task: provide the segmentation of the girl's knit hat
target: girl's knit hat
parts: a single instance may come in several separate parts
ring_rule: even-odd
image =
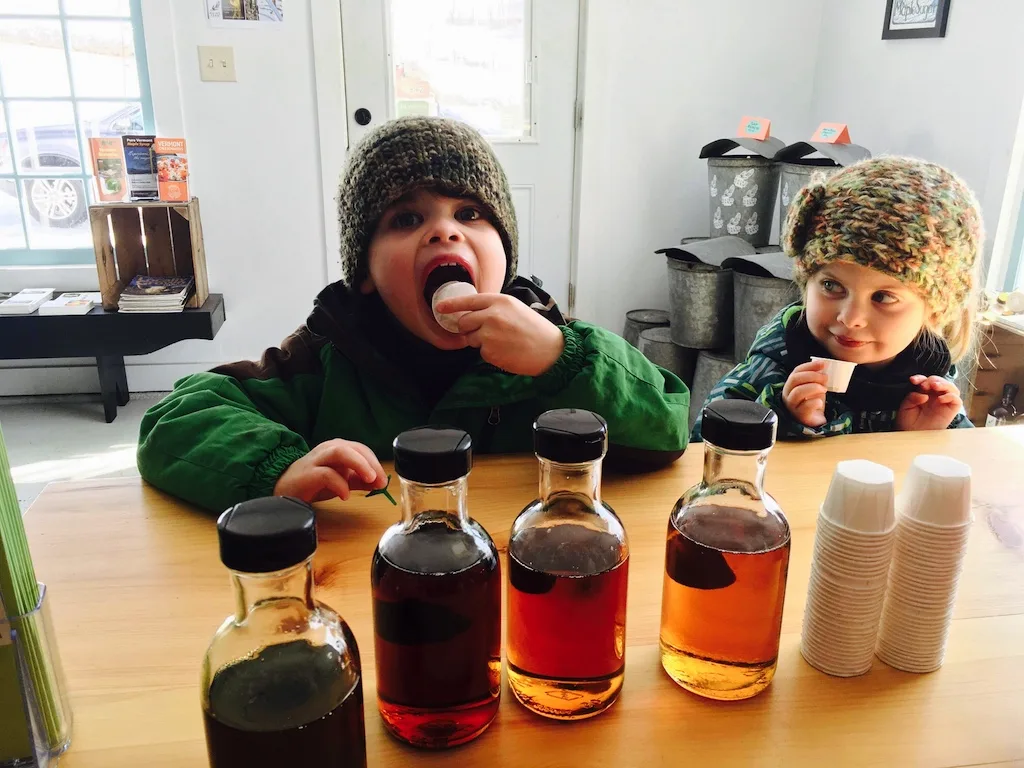
[[[369,274],[368,257],[369,245],[379,220],[386,209],[399,198],[416,188],[429,187],[454,197],[473,197],[489,209],[489,219],[501,236],[506,256],[506,286],[517,274],[517,222],[506,176],[491,147],[476,130],[463,123],[441,118],[409,117],[389,121],[367,134],[351,152],[346,169],[341,180],[337,197],[342,275],[347,286],[358,286]]]
[[[801,286],[827,263],[838,260],[866,266],[886,273],[919,290],[939,324],[945,324],[961,311],[974,290],[974,266],[980,254],[984,237],[981,211],[973,193],[957,175],[935,164],[905,157],[884,157],[865,160],[843,169],[823,182],[814,182],[800,191],[794,201],[782,239],[785,252],[795,259],[795,277]]]

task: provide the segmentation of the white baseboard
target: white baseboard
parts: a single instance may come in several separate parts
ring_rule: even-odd
[[[68,364],[56,366],[50,361],[18,361],[26,363],[17,367],[0,367],[0,397],[19,396],[81,394],[100,393],[97,368],[85,361],[75,359]],[[163,392],[171,390],[175,381],[184,376],[209,369],[211,363],[197,363],[149,364],[126,365],[129,392]]]

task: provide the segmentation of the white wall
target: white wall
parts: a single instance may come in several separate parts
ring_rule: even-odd
[[[962,175],[976,193],[983,210],[990,249],[1000,214],[1024,91],[1024,3],[1019,0],[953,0],[945,39],[881,40],[885,0],[826,0],[820,35],[822,47],[816,71],[812,112],[816,121],[832,120],[850,123],[852,140],[878,153],[910,154],[945,165]]]
[[[714,139],[733,135],[742,114],[770,117],[773,134],[790,143],[812,132],[811,102],[821,14],[821,0],[788,0],[780,3],[734,0],[726,4],[704,0],[648,0],[628,4],[617,0],[590,0],[587,44],[577,316],[620,332],[628,309],[668,306],[665,258],[652,253],[658,248],[676,245],[683,236],[709,235],[706,161],[697,158],[701,147]]]
[[[228,319],[215,342],[187,342],[146,358],[146,362],[214,363],[259,355],[266,346],[278,343],[303,322],[326,279],[325,244],[311,27],[308,2],[287,3],[285,22],[235,31],[209,27],[200,2],[168,3],[174,39],[174,52],[184,134],[187,138],[195,192],[201,201],[204,238],[211,290],[224,293]],[[234,49],[238,83],[200,82],[197,45],[231,45]],[[147,39],[160,32],[150,18]]]

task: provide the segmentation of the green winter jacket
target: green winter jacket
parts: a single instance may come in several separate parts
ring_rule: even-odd
[[[322,291],[306,324],[277,348],[268,349],[260,362],[235,363],[181,379],[166,398],[149,410],[142,421],[138,455],[139,473],[156,487],[214,512],[243,500],[271,494],[278,477],[292,463],[323,441],[340,437],[368,445],[383,462],[391,459],[392,442],[401,431],[424,424],[447,424],[469,432],[477,453],[519,453],[532,451],[532,423],[547,409],[571,407],[593,410],[605,417],[609,426],[609,461],[631,468],[660,466],[674,461],[687,446],[688,389],[676,376],[652,364],[619,336],[583,322],[564,323],[549,297],[531,284],[522,299],[558,324],[566,340],[563,354],[551,369],[537,378],[506,373],[482,361],[475,349],[461,356],[430,349],[424,361],[455,360],[458,375],[433,396],[396,351],[413,342],[380,331],[381,322],[368,327],[357,297],[336,283]]]
[[[807,427],[793,418],[783,400],[782,394],[785,383],[795,367],[810,361],[811,356],[829,357],[829,353],[814,338],[808,329],[802,304],[794,304],[784,308],[758,332],[747,358],[726,375],[712,390],[706,402],[730,398],[756,401],[774,410],[779,417],[778,438],[810,438],[855,433],[896,431],[897,412],[903,400],[913,389],[909,377],[916,374],[944,376],[954,382],[956,373],[945,345],[911,345],[883,369],[856,367],[847,393],[827,393],[825,410],[826,424],[816,428]],[[969,428],[973,426],[962,408],[948,428]],[[691,439],[701,440],[701,422],[698,418]]]

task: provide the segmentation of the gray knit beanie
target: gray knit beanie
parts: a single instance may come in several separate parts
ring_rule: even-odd
[[[395,201],[410,191],[420,187],[427,187],[455,197],[473,197],[489,209],[489,218],[501,236],[506,256],[506,286],[515,278],[517,266],[517,223],[506,176],[491,147],[476,130],[460,122],[440,118],[408,117],[390,121],[368,133],[352,151],[340,184],[337,198],[342,272],[345,284],[357,288],[368,275],[368,254],[370,242],[381,215]]]

